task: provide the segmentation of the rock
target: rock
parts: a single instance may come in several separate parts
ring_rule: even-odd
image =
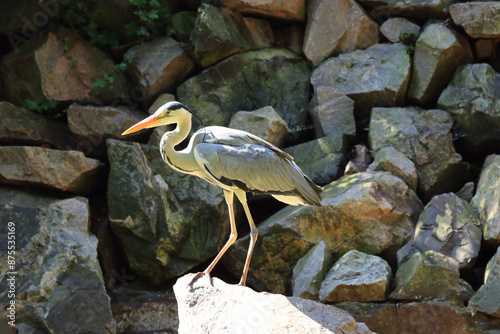
[[[219,8],[204,3],[198,10],[198,14],[195,27],[190,37],[190,47],[193,58],[197,63],[203,67],[208,67],[234,54],[244,52],[250,50],[255,47],[251,42],[250,34],[241,14],[237,11],[228,7]]]
[[[472,182],[467,182],[460,190],[455,193],[457,196],[467,202],[470,202],[472,198],[474,195],[475,186],[474,182],[470,181]]]
[[[349,314],[334,307],[309,300],[300,298],[267,293],[258,293],[247,287],[226,284],[217,278],[213,278],[211,283],[207,278],[202,278],[196,281],[192,290],[188,285],[192,277],[188,275],[178,279],[174,287],[174,291],[179,307],[179,333],[236,333],[243,332],[266,333],[283,333],[284,327],[288,332],[305,333],[372,333],[364,324],[356,322]]]
[[[382,254],[389,263],[396,264],[396,251],[409,240],[413,232],[415,222],[423,207],[416,195],[402,180],[385,172],[366,172],[343,177],[324,187],[322,207],[285,207],[259,225],[259,235],[250,266],[248,283],[261,290],[284,293],[289,289],[292,276],[292,269],[298,260],[304,256],[316,243],[323,241],[331,249],[333,258],[339,258],[350,250],[355,249],[374,255]],[[236,275],[240,274],[244,264],[249,237],[245,236],[236,242],[222,259],[227,268]]]
[[[454,149],[452,136],[450,132],[453,122],[452,117],[445,111],[436,109],[427,111],[417,107],[407,107],[403,108],[373,108],[370,122],[369,141],[372,149],[375,153],[384,147],[391,146],[408,157],[416,166],[418,177],[418,190],[425,202],[433,196],[440,193],[459,190],[463,185],[467,172],[460,155]]]
[[[410,259],[416,253],[420,252],[424,253],[431,250],[448,256],[458,261],[460,269],[467,268],[472,268],[479,254],[481,243],[481,224],[475,211],[468,203],[452,193],[447,193],[434,196],[424,209],[418,220],[415,230],[415,234],[410,242],[398,251],[398,261],[400,265]]]
[[[313,67],[316,67],[326,58],[353,51],[357,49],[364,49],[379,42],[378,24],[370,18],[370,17],[356,1],[352,0],[314,0],[308,2],[308,19],[305,33],[304,52],[308,60],[312,62]]]
[[[449,17],[448,8],[449,5],[457,1],[458,0],[403,0],[399,1],[389,0],[360,0],[361,4],[371,9],[370,14],[374,17],[376,21],[383,21],[388,17],[395,15],[409,18],[422,20],[436,18],[445,19]]]
[[[196,22],[196,16],[197,18],[196,12],[186,11],[179,11],[181,12],[174,13],[171,18],[172,27],[174,30],[174,36],[177,41],[184,43],[188,43],[191,34],[194,29]]]
[[[274,33],[270,23],[268,20],[260,19],[252,17],[244,17],[245,24],[248,29],[251,39],[256,48],[260,49],[272,47],[275,43]]]
[[[249,132],[279,147],[283,145],[287,141],[289,133],[289,129],[286,123],[274,109],[272,106],[268,106],[252,111],[239,111],[233,115],[228,127]]]
[[[292,130],[302,127],[307,117],[307,107],[309,102],[310,86],[309,82],[310,71],[304,59],[289,51],[281,49],[266,49],[258,51],[252,51],[241,54],[235,55],[189,79],[179,86],[177,90],[178,99],[196,113],[204,121],[205,125],[216,125],[227,126],[233,114],[241,110],[254,110],[266,106],[272,106],[285,121]],[[297,137],[298,133],[292,133],[292,136]]]
[[[319,297],[322,302],[358,301],[363,302],[378,301],[382,301],[386,300],[389,289],[389,285],[392,278],[392,271],[388,263],[380,257],[363,253],[356,250],[351,250],[342,256],[332,267],[323,281],[319,293]]]
[[[180,44],[170,37],[163,37],[147,42],[135,45],[126,52],[124,56],[125,60],[130,57],[133,59],[128,64],[128,72],[134,83],[142,88],[145,94],[145,102],[148,106],[160,93],[167,92],[173,92],[177,85],[184,81],[189,74],[194,70],[194,64],[187,53],[181,48]]]
[[[481,334],[498,327],[498,324],[493,323],[484,331],[476,329],[480,321],[473,320],[469,311],[456,305],[447,302],[437,301],[423,301],[425,302],[395,303],[342,303],[335,305],[348,312],[355,317],[357,321],[362,321],[368,325],[370,329],[380,333],[410,333],[414,334],[437,333],[462,334]],[[494,330],[488,333],[494,334]]]
[[[498,298],[500,291],[500,246],[495,255],[490,260],[487,265],[485,275],[484,283],[469,301],[469,306],[476,312],[480,312],[500,319],[500,302]]]
[[[438,106],[449,112],[453,117],[456,124],[456,132],[466,151],[474,154],[495,153],[500,144],[500,95],[498,83],[500,80],[500,75],[489,64],[467,64],[459,67],[454,73],[448,86],[442,93],[438,101]]]
[[[479,39],[475,40],[474,47],[474,52],[476,59],[480,61],[495,57],[497,48],[500,43],[500,39],[488,39],[484,38],[486,39]]]
[[[262,16],[274,19],[298,21],[304,21],[306,14],[306,0],[291,0],[285,1],[267,0],[263,1],[249,0],[220,0],[225,5],[231,7],[241,12],[246,14]]]
[[[108,139],[108,156],[110,163],[110,172],[108,182],[108,203],[111,226],[121,244],[131,270],[137,275],[157,284],[161,283],[170,278],[181,275],[197,265],[215,255],[227,240],[229,229],[226,205],[221,190],[196,177],[175,171],[166,166],[159,153],[157,146],[143,145],[136,143],[129,143]]]
[[[363,145],[357,144],[351,151],[351,157],[345,168],[344,175],[349,175],[357,173],[366,172],[373,159],[372,155],[370,151],[367,147]]]
[[[458,66],[462,63],[465,56],[464,49],[456,32],[448,28],[442,24],[437,23],[426,26],[416,42],[415,47],[411,79],[407,94],[410,99],[420,104],[424,104],[437,100],[439,96],[448,83],[451,76]]]
[[[43,116],[27,110],[23,108],[17,107],[8,102],[0,102],[0,117],[2,120],[0,127],[0,142],[4,145],[40,145],[53,147],[67,150],[76,148],[76,143],[65,123],[48,119]]]
[[[355,101],[355,113],[365,118],[369,118],[370,111],[374,106],[385,107],[401,105],[404,101],[407,87],[410,79],[411,66],[405,45],[399,43],[390,45],[378,44],[372,46],[365,50],[360,50],[330,58],[324,62],[312,72],[311,80],[315,95],[320,87],[330,87],[337,93],[346,95]]]
[[[336,93],[333,89],[326,87],[319,87],[312,99],[309,106],[309,110],[313,120],[314,125],[317,138],[338,133],[346,136],[349,138],[353,138],[356,134],[356,126],[354,116],[354,101],[350,98],[344,95]]]
[[[418,179],[417,172],[414,163],[410,159],[400,152],[390,146],[380,149],[375,155],[375,159],[368,169],[370,171],[386,171],[402,179],[412,190],[416,190]]]
[[[420,31],[420,26],[403,17],[394,17],[386,20],[380,27],[380,31],[390,42],[395,43],[400,42],[404,34],[411,35],[418,35]]]
[[[47,188],[70,192],[81,195],[88,194],[97,188],[101,183],[104,171],[104,164],[98,160],[85,157],[82,152],[76,151],[63,151],[52,149],[36,147],[20,146],[0,146],[0,160],[2,163],[0,166],[0,183],[7,184],[42,187]]]
[[[493,1],[478,1],[476,2],[472,2],[452,4],[449,8],[449,11],[455,25],[463,27],[467,34],[473,38],[500,38],[500,3]]]
[[[115,71],[115,64],[107,54],[88,42],[75,36],[67,31],[61,32],[50,32],[46,37],[33,39],[25,44],[18,50],[14,51],[3,57],[0,66],[0,75],[3,79],[0,83],[0,89],[5,100],[9,101],[17,105],[24,105],[26,97],[39,102],[44,100],[53,99],[58,102],[69,103],[79,101],[85,101],[92,104],[104,104],[125,98],[130,91],[130,85],[123,73]],[[113,78],[112,84],[106,81],[106,88],[95,84],[96,80],[104,81],[106,75]]]
[[[110,310],[110,299],[106,293],[97,255],[97,239],[90,231],[90,212],[88,199],[80,197],[63,199],[50,196],[46,192],[38,193],[33,191],[25,192],[6,187],[0,187],[0,232],[5,236],[0,253],[3,258],[7,259],[7,235],[15,235],[15,268],[9,269],[3,265],[0,281],[0,302],[6,306],[10,300],[15,300],[16,318],[16,327],[22,328],[29,333],[72,333],[76,332],[97,333],[116,333],[116,325]],[[15,275],[15,299],[9,296],[10,275]],[[15,274],[8,274],[13,270]]]
[[[491,243],[500,244],[500,183],[500,155],[489,155],[486,159],[483,166],[475,195],[471,200],[471,204],[478,213],[482,226],[484,240]]]
[[[346,142],[343,136],[339,134],[335,134],[286,148],[283,150],[293,156],[294,160],[301,169],[307,175],[317,184],[326,184],[336,179],[341,176],[346,154]]]
[[[141,112],[131,109],[125,106],[112,107],[86,106],[71,104],[68,109],[67,114],[69,129],[78,137],[78,149],[82,151],[87,155],[103,156],[106,152],[106,139],[111,138],[136,141],[145,137],[145,133],[132,134],[130,137],[123,137],[121,134],[130,127],[145,118],[145,114]]]
[[[461,305],[469,300],[475,291],[464,281],[460,279],[459,264],[456,260],[440,253],[430,250],[423,253],[417,252],[409,260],[399,267],[395,279],[395,290],[389,295],[389,299],[396,300],[423,300],[434,299],[452,302]]]
[[[308,253],[298,261],[293,270],[292,288],[293,296],[303,298],[314,300],[318,300],[318,296],[321,284],[333,262],[330,250],[322,240],[316,245],[310,249]]]

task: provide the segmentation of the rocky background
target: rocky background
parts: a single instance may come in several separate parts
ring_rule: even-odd
[[[500,2],[441,0],[298,0],[276,1],[228,0],[151,0],[105,1],[29,0],[0,3],[0,185],[0,297],[6,322],[15,320],[18,333],[175,333],[178,327],[177,304],[171,288],[179,276],[203,269],[228,238],[229,228],[226,206],[221,191],[201,180],[172,171],[161,160],[157,145],[165,128],[124,137],[119,134],[167,101],[176,99],[189,106],[205,124],[229,126],[253,132],[290,152],[307,175],[324,187],[323,207],[287,207],[269,197],[250,196],[250,205],[260,231],[247,283],[255,290],[311,299],[343,309],[377,333],[500,333],[500,71]],[[212,273],[230,284],[239,280],[247,248],[247,225],[243,215],[238,218],[240,238]],[[13,299],[16,312],[7,309]]]

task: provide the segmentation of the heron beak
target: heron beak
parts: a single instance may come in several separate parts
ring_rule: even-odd
[[[154,115],[152,115],[134,125],[121,134],[125,135],[133,133],[143,129],[150,128],[157,126],[162,124],[158,124],[160,120],[160,118]]]

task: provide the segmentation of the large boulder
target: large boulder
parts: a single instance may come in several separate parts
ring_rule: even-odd
[[[398,262],[402,264],[410,259],[415,254],[421,252],[434,251],[450,257],[457,261],[460,269],[467,268],[472,268],[479,254],[482,236],[481,225],[477,214],[471,205],[452,193],[447,193],[434,196],[424,209],[420,216],[415,229],[415,233],[410,242],[398,251]]]
[[[393,148],[392,145],[381,149],[376,152],[374,161],[368,168],[369,171],[386,171],[404,180],[411,189],[415,191],[417,187],[418,178],[416,169],[414,164],[407,156]]]
[[[203,277],[197,280],[191,289],[189,283],[192,278],[189,274],[177,280],[174,290],[179,306],[179,334],[204,333],[267,333],[274,334],[283,333],[284,329],[292,333],[323,333],[366,334],[373,333],[362,323],[358,323],[348,313],[329,305],[324,305],[317,302],[296,297],[286,297],[282,295],[266,293],[258,293],[247,287],[229,285],[214,277],[211,281]]]
[[[396,15],[404,17],[423,20],[433,18],[449,18],[448,6],[452,4],[458,0],[399,0],[401,1],[393,0],[360,0],[361,4],[371,9],[369,12],[377,21],[383,21],[388,17]]]
[[[461,66],[454,73],[448,86],[442,93],[438,101],[438,106],[447,111],[452,115],[455,122],[455,131],[460,142],[467,151],[473,154],[482,153],[495,153],[500,144],[500,73],[498,73],[489,65],[484,63],[482,64],[469,64]]]
[[[463,60],[465,55],[464,49],[456,32],[442,24],[435,23],[426,26],[416,42],[415,47],[411,79],[408,90],[408,96],[411,100],[420,104],[425,104],[437,100],[442,91],[448,83],[450,78],[455,70]]]
[[[292,131],[302,127],[307,117],[307,109],[310,91],[309,85],[310,69],[304,59],[290,51],[279,49],[266,49],[258,51],[251,51],[233,56],[189,79],[179,86],[177,90],[177,96],[182,103],[199,115],[206,125],[218,125],[227,126],[232,115],[241,110],[254,110],[266,106],[272,106],[287,123]]]
[[[426,202],[439,193],[459,190],[463,184],[467,175],[465,167],[462,163],[462,158],[454,149],[452,136],[450,132],[453,124],[453,119],[447,112],[438,109],[426,110],[416,107],[406,107],[404,108],[373,108],[370,123],[369,140],[371,149],[375,152],[387,146],[392,146],[412,160],[416,166],[418,177],[418,190]]]
[[[195,266],[215,255],[227,240],[229,231],[229,223],[226,206],[221,190],[196,177],[174,171],[164,163],[156,146],[129,143],[108,139],[108,156],[110,164],[110,172],[108,182],[108,203],[111,226],[120,242],[129,265],[135,274],[157,284],[173,277],[180,276]]]
[[[85,157],[83,153],[79,151],[64,151],[53,149],[37,147],[21,146],[0,146],[0,159],[2,163],[0,166],[0,183],[9,184],[43,187],[78,194],[88,194],[100,186],[105,169],[103,164],[99,160]]]
[[[262,16],[275,19],[298,21],[304,21],[306,14],[306,0],[289,0],[285,1],[273,0],[267,0],[263,1],[259,0],[220,0],[225,5],[234,8],[239,11],[246,14]]]
[[[103,104],[128,97],[130,90],[130,85],[123,73],[115,70],[115,64],[108,54],[68,31],[50,32],[43,38],[33,39],[2,58],[0,65],[0,89],[4,98],[17,105],[24,105],[25,99],[29,98],[38,102],[53,99],[54,101],[67,103],[81,101],[97,104]],[[99,86],[96,82],[105,83]]]
[[[500,155],[492,155],[487,157],[483,165],[475,196],[471,199],[471,204],[479,214],[483,233],[484,240],[490,243],[496,244],[500,244],[500,159]]]
[[[449,11],[454,23],[459,26],[463,27],[467,34],[473,38],[500,38],[500,3],[493,1],[478,1],[476,2],[470,2],[453,4],[449,7]]]
[[[359,50],[330,58],[325,61],[312,72],[311,81],[315,95],[320,87],[330,87],[338,93],[346,95],[355,101],[355,112],[365,119],[369,118],[370,110],[374,107],[388,107],[401,105],[404,101],[411,71],[411,63],[405,45],[399,43],[390,45],[382,44],[376,44],[365,50]]]
[[[5,187],[0,187],[0,232],[4,237],[1,242],[0,254],[6,261],[1,265],[0,284],[0,302],[4,305],[10,305],[11,300],[15,303],[13,315],[16,326],[22,333],[72,333],[76,332],[97,333],[116,333],[116,323],[112,316],[110,306],[110,298],[107,294],[97,256],[97,239],[90,231],[90,212],[89,203],[86,198],[78,197],[64,199],[50,196],[45,193],[25,192]],[[15,240],[15,254],[9,252],[10,257],[14,258],[14,263],[7,266],[7,240]],[[16,297],[11,297],[12,289]]]
[[[278,212],[259,225],[259,234],[249,271],[248,282],[259,289],[283,293],[289,289],[292,276],[292,270],[298,260],[304,256],[316,243],[323,241],[331,249],[333,258],[337,259],[350,250],[356,249],[369,254],[381,255],[392,264],[396,264],[396,251],[408,241],[413,233],[415,223],[423,207],[415,193],[400,179],[385,172],[364,172],[343,177],[324,187],[322,207],[287,207]],[[239,275],[244,265],[249,237],[246,236],[235,243],[222,260],[233,273]]]
[[[379,42],[378,24],[370,18],[370,17],[356,1],[352,0],[313,0],[308,2],[308,17],[304,40],[304,52],[306,56],[312,63],[314,67],[318,66],[322,61],[330,56],[353,51],[357,49],[363,49]]]

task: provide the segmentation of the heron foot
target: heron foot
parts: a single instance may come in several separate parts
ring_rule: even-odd
[[[199,272],[195,274],[191,281],[188,285],[189,286],[192,288],[193,288],[193,283],[199,278],[203,276],[207,277],[209,280],[210,284],[212,284],[210,274],[210,272],[206,271],[202,271],[204,272]]]

